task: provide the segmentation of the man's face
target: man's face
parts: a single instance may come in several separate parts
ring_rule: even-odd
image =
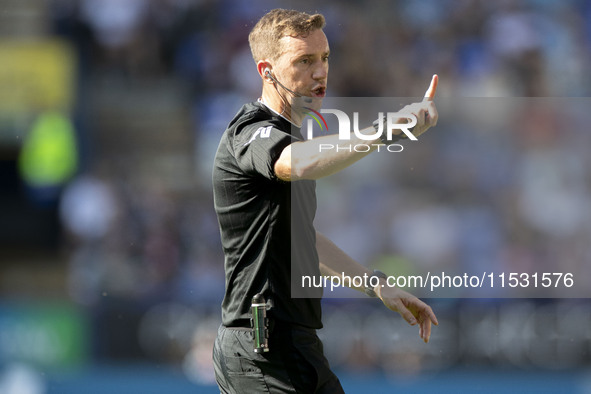
[[[329,48],[328,41],[324,33],[321,29],[313,30],[307,37],[295,37],[287,36],[282,38],[281,41],[283,52],[279,57],[274,68],[277,79],[289,88],[301,95],[311,97],[318,98],[315,101],[321,102],[326,93],[328,69]]]

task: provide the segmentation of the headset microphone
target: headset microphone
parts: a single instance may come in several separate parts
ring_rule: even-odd
[[[302,97],[302,95],[298,93],[297,93],[290,89],[286,87],[274,77],[269,68],[266,68],[264,71],[265,76],[272,80],[273,82],[277,84],[282,88],[296,97]]]
[[[293,95],[295,98],[304,97],[304,102],[305,100],[308,104],[312,102],[312,98],[310,97],[304,96],[290,89],[285,86],[274,77],[269,68],[265,68],[264,73],[264,75],[280,86],[282,88]]]
[[[272,80],[273,82],[277,84],[282,88],[293,95],[293,96],[297,98],[304,97],[304,101],[307,103],[311,103],[313,102],[313,98],[312,97],[304,96],[290,89],[285,86],[274,77],[269,68],[265,68],[263,74],[264,72],[265,78],[266,77]]]

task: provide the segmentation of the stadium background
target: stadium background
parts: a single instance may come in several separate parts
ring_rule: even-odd
[[[318,5],[311,1],[111,0],[0,0],[0,394],[87,393],[215,392],[210,357],[223,291],[222,258],[211,198],[210,169],[219,134],[242,103],[259,96],[260,85],[246,42],[247,32],[264,11],[278,6],[325,13],[332,54],[329,87],[330,96],[415,96],[423,92],[433,72],[441,76],[440,97],[587,97],[591,89],[591,4],[587,1],[497,1],[459,0],[372,2],[327,0]],[[387,392],[391,390],[457,392],[587,392],[591,392],[591,305],[588,300],[516,299],[458,299],[432,300],[441,323],[427,347],[400,319],[369,300],[326,300],[324,340],[329,357],[348,392]],[[542,259],[570,256],[589,262],[589,211],[565,212],[558,218],[549,218],[545,210],[523,211],[525,225],[512,229],[521,247],[497,241],[502,231],[486,214],[473,216],[474,237],[462,251],[459,263],[481,263],[478,256],[506,256],[518,271]],[[579,168],[577,187],[565,187],[553,202],[589,201],[591,178],[583,144],[583,154],[573,155],[569,165]],[[473,154],[454,163],[452,153],[438,157],[453,169],[466,164],[487,170],[514,158],[478,145]],[[415,257],[412,249],[402,250],[411,261],[447,251],[457,258],[458,248],[449,237],[439,242],[427,242]],[[498,178],[459,176],[454,186],[479,189],[494,197]],[[450,185],[426,184],[425,177],[402,177],[396,187],[428,194]],[[524,147],[556,141],[556,132],[531,129],[519,142]],[[502,193],[527,201],[526,181]],[[450,216],[428,208],[443,229]],[[551,158],[569,156],[569,145],[561,145]],[[444,195],[461,204],[463,196],[453,188]]]

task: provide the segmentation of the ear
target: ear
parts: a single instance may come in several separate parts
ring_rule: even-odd
[[[264,82],[268,82],[272,83],[273,82],[271,78],[270,77],[266,75],[266,70],[271,71],[272,67],[269,61],[265,60],[260,60],[262,61],[257,62],[257,70]]]

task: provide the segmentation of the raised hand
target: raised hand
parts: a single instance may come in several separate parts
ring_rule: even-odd
[[[417,120],[417,124],[412,129],[412,133],[416,138],[425,132],[430,128],[436,125],[438,120],[438,113],[434,101],[439,79],[435,73],[432,78],[431,82],[426,92],[422,102],[414,103],[403,107],[400,113],[407,114],[413,114]]]

